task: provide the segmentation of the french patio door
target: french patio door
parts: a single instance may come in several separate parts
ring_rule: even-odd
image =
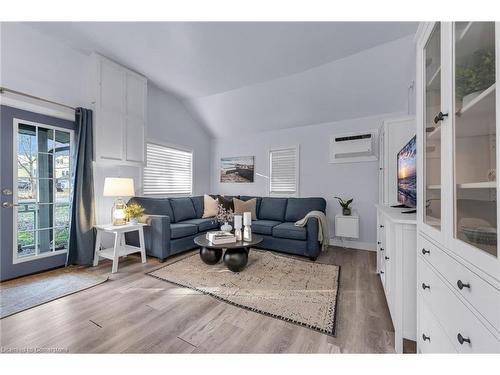
[[[65,120],[50,121],[52,118],[43,118],[43,122],[27,120],[13,116],[5,121],[2,112],[2,139],[8,132],[8,128],[12,128],[9,147],[2,147],[2,280],[64,265],[68,248],[72,190],[73,123],[56,124]]]

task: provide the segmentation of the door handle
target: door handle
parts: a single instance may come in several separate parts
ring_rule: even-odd
[[[19,204],[15,204],[8,202],[3,202],[2,205],[3,208],[11,208],[19,206]]]

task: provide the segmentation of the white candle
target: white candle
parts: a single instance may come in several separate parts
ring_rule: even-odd
[[[243,217],[243,222],[245,226],[250,225],[251,225],[251,212],[244,212]]]
[[[241,229],[242,227],[242,216],[240,215],[235,215],[234,218],[234,225],[235,229]]]

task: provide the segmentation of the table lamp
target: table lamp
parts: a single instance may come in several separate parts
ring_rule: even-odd
[[[134,180],[131,178],[121,178],[105,177],[103,196],[108,197],[116,197],[115,201],[112,207],[112,219],[113,225],[122,225],[126,224],[125,217],[125,211],[126,205],[122,198],[125,197],[130,197],[135,195],[134,184]]]

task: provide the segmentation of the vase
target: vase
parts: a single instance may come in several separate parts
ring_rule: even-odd
[[[232,226],[226,222],[221,226],[221,228],[220,229],[225,232],[231,232],[232,228]]]
[[[348,216],[352,215],[351,214],[351,209],[349,208],[343,208],[343,215]]]
[[[129,224],[136,225],[138,224],[138,219],[136,218],[132,218],[129,220]]]

